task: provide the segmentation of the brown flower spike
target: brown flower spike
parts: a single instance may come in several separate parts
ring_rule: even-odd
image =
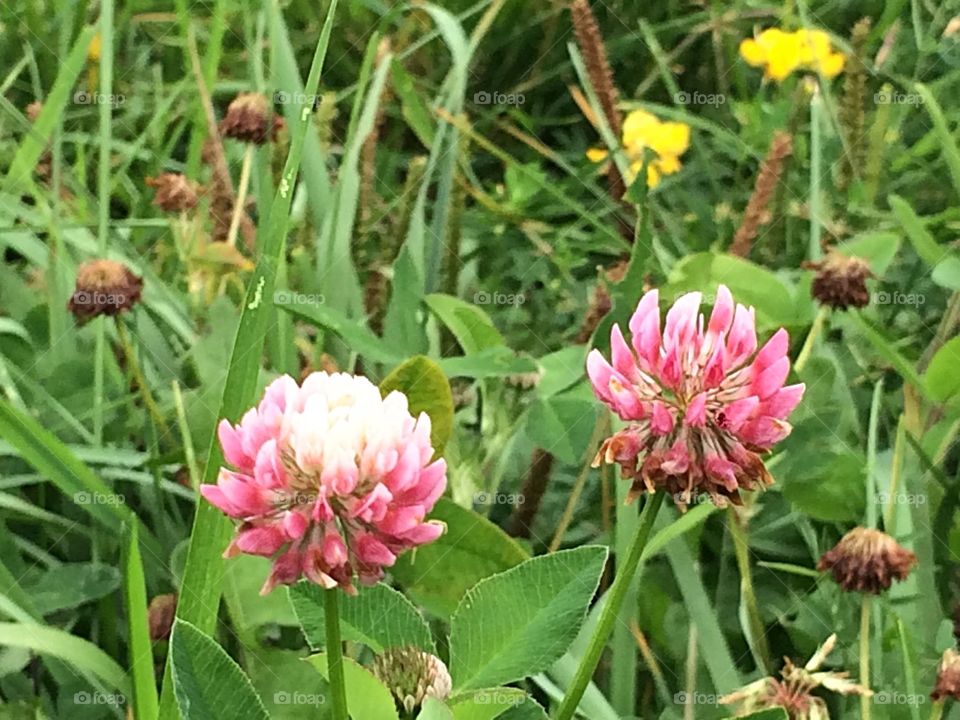
[[[194,209],[198,203],[198,186],[180,173],[163,173],[156,177],[146,177],[145,184],[149,187],[156,188],[156,193],[152,204],[166,212],[173,213],[179,213]]]
[[[94,259],[82,263],[78,269],[75,290],[68,303],[68,309],[81,323],[99,315],[114,316],[133,307],[140,300],[143,286],[142,279],[121,263],[107,259]]]
[[[261,145],[276,138],[277,134],[285,125],[283,118],[274,114],[270,111],[266,97],[258,93],[241,93],[229,104],[226,115],[220,124],[220,130],[223,136],[245,142]]]
[[[916,555],[898,544],[892,537],[878,530],[858,526],[846,534],[837,545],[822,556],[818,564],[818,571],[831,570],[834,578],[844,591],[856,591],[877,594],[890,588],[894,579],[901,581],[907,578],[911,569],[917,562]]]
[[[935,687],[931,694],[931,698],[935,701],[939,701],[949,697],[960,701],[960,653],[949,647],[944,653],[938,668],[938,673]]]
[[[869,304],[870,296],[865,280],[874,277],[867,262],[860,258],[843,255],[835,251],[830,251],[822,261],[804,263],[804,267],[818,271],[811,286],[811,295],[822,305],[841,310],[851,307],[861,308]]]

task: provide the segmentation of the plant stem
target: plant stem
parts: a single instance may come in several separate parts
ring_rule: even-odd
[[[616,577],[608,593],[595,630],[575,676],[569,687],[556,716],[556,720],[570,720],[573,716],[597,666],[612,631],[621,606],[632,581],[665,493],[661,490],[646,500],[639,521],[636,533],[630,545],[626,556],[618,565]]]
[[[750,629],[751,641],[750,646],[755,656],[756,663],[764,668],[768,674],[772,672],[773,667],[764,627],[752,581],[752,573],[750,565],[748,540],[746,528],[737,516],[734,508],[730,507],[728,511],[729,526],[734,545],[735,553],[741,578],[741,595],[746,607]]]
[[[931,712],[930,716],[930,720],[941,720],[943,713],[945,702],[945,700],[941,700],[933,703]]]
[[[827,307],[822,306],[819,310],[794,365],[795,372],[799,373],[806,364],[810,357],[816,340],[823,328],[828,311]]]
[[[122,349],[126,358],[131,378],[137,385],[143,399],[144,404],[157,426],[165,433],[168,428],[165,420],[148,386],[137,357],[136,351],[131,342],[123,321],[118,319],[116,326]]]
[[[244,153],[238,190],[227,237],[227,243],[231,246],[235,246],[241,218],[244,211],[248,191],[255,146],[251,143],[247,143]]]
[[[328,659],[328,670],[330,690],[332,695],[333,720],[348,720],[347,705],[343,667],[342,644],[340,634],[338,602],[339,588],[334,588],[325,592],[325,613],[326,647]]]
[[[870,594],[864,593],[862,598],[860,630],[859,667],[860,676],[859,681],[862,686],[869,688],[871,684],[870,673],[870,639],[871,617],[871,602],[872,598]],[[872,700],[866,695],[861,695],[861,720],[870,720]]]

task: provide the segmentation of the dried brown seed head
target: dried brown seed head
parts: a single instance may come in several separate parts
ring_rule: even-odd
[[[888,534],[874,529],[857,527],[846,534],[837,545],[822,556],[817,567],[821,571],[830,570],[837,583],[846,591],[857,591],[878,594],[890,587],[894,579],[903,581],[917,562],[917,555],[901,546]]]
[[[84,322],[95,316],[104,315],[114,316],[132,307],[140,301],[143,285],[142,279],[121,263],[107,259],[94,259],[81,264],[77,272],[75,291],[68,302],[68,309],[80,322]]]
[[[240,93],[229,105],[225,116],[220,125],[220,130],[223,136],[245,142],[261,145],[276,138],[277,133],[286,127],[283,119],[272,112],[264,95],[257,93]]]
[[[174,593],[155,596],[150,602],[148,608],[148,620],[150,639],[154,641],[169,639],[176,612],[177,597]]]
[[[183,175],[178,173],[163,173],[156,177],[149,177],[145,178],[145,184],[156,189],[153,204],[166,212],[179,213],[195,208],[198,202],[198,186]]]
[[[822,305],[842,310],[848,307],[864,307],[869,304],[870,296],[865,280],[874,277],[867,262],[861,258],[843,255],[835,251],[830,251],[822,261],[805,263],[804,267],[818,271],[811,286],[811,295]]]
[[[938,668],[938,674],[934,689],[931,693],[931,698],[935,701],[939,701],[949,697],[960,701],[960,653],[949,647],[944,653]]]

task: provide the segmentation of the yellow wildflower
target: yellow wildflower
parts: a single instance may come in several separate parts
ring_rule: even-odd
[[[740,46],[740,54],[748,64],[757,67],[763,67],[766,78],[781,82],[795,70],[804,70],[818,72],[829,78],[833,78],[843,70],[845,57],[842,53],[833,51],[828,34],[821,30],[813,30],[801,29],[794,32],[785,32],[777,28],[770,28],[763,31],[755,38],[744,39]]]
[[[88,47],[87,57],[90,62],[96,62],[100,60],[101,54],[101,36],[99,32],[93,36]]]
[[[647,184],[651,189],[658,184],[662,176],[677,173],[681,167],[680,156],[688,149],[690,137],[690,127],[684,123],[671,121],[662,121],[650,113],[643,110],[635,110],[627,115],[624,121],[621,140],[624,152],[629,163],[631,176],[626,178],[628,182],[632,181],[643,165],[645,149],[649,148],[656,155],[648,162],[647,173]],[[594,162],[603,161],[607,156],[606,150],[594,148],[587,151],[587,158]]]

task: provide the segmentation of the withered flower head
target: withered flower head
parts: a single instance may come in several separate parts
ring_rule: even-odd
[[[830,717],[823,699],[812,693],[820,688],[845,695],[872,695],[871,691],[849,679],[847,672],[823,671],[818,670],[835,646],[837,636],[832,634],[801,669],[788,659],[780,673],[780,678],[766,677],[720,698],[720,703],[738,705],[738,717],[751,714],[760,710],[779,707],[784,709],[791,720],[822,720]]]
[[[28,104],[25,109],[25,113],[28,120],[33,124],[39,116],[43,108],[43,104],[38,100]]]
[[[831,570],[834,578],[844,591],[858,591],[878,594],[891,586],[893,580],[904,580],[918,560],[914,553],[902,547],[890,536],[878,530],[858,526],[847,533],[836,546],[823,555],[818,564],[818,571]]]
[[[178,213],[193,209],[198,203],[198,186],[180,173],[163,173],[156,177],[149,177],[145,178],[145,184],[156,189],[153,204],[166,212]]]
[[[241,93],[229,104],[226,115],[220,124],[221,133],[226,137],[259,145],[276,139],[277,134],[285,127],[283,118],[271,112],[266,96],[258,93]]]
[[[949,647],[944,653],[938,668],[938,673],[935,687],[931,694],[931,698],[935,701],[939,701],[949,697],[960,701],[960,653]]]
[[[121,263],[107,259],[94,259],[83,263],[78,267],[75,290],[68,303],[68,309],[81,323],[99,315],[109,315],[114,316],[132,307],[140,301],[143,284],[142,279]]]
[[[415,647],[389,648],[374,660],[372,670],[375,676],[380,679],[393,695],[399,707],[411,715],[421,706],[427,697],[432,697],[442,700],[449,696],[452,685],[451,677],[444,663],[437,657]]]
[[[148,608],[148,616],[149,634],[152,641],[165,640],[169,639],[176,612],[177,596],[172,593],[155,596],[150,602]]]
[[[822,261],[804,263],[804,267],[818,271],[811,286],[811,294],[820,304],[842,310],[848,307],[864,307],[869,303],[870,297],[866,284],[866,279],[874,277],[867,262],[860,258],[843,255],[835,251],[830,251]]]

